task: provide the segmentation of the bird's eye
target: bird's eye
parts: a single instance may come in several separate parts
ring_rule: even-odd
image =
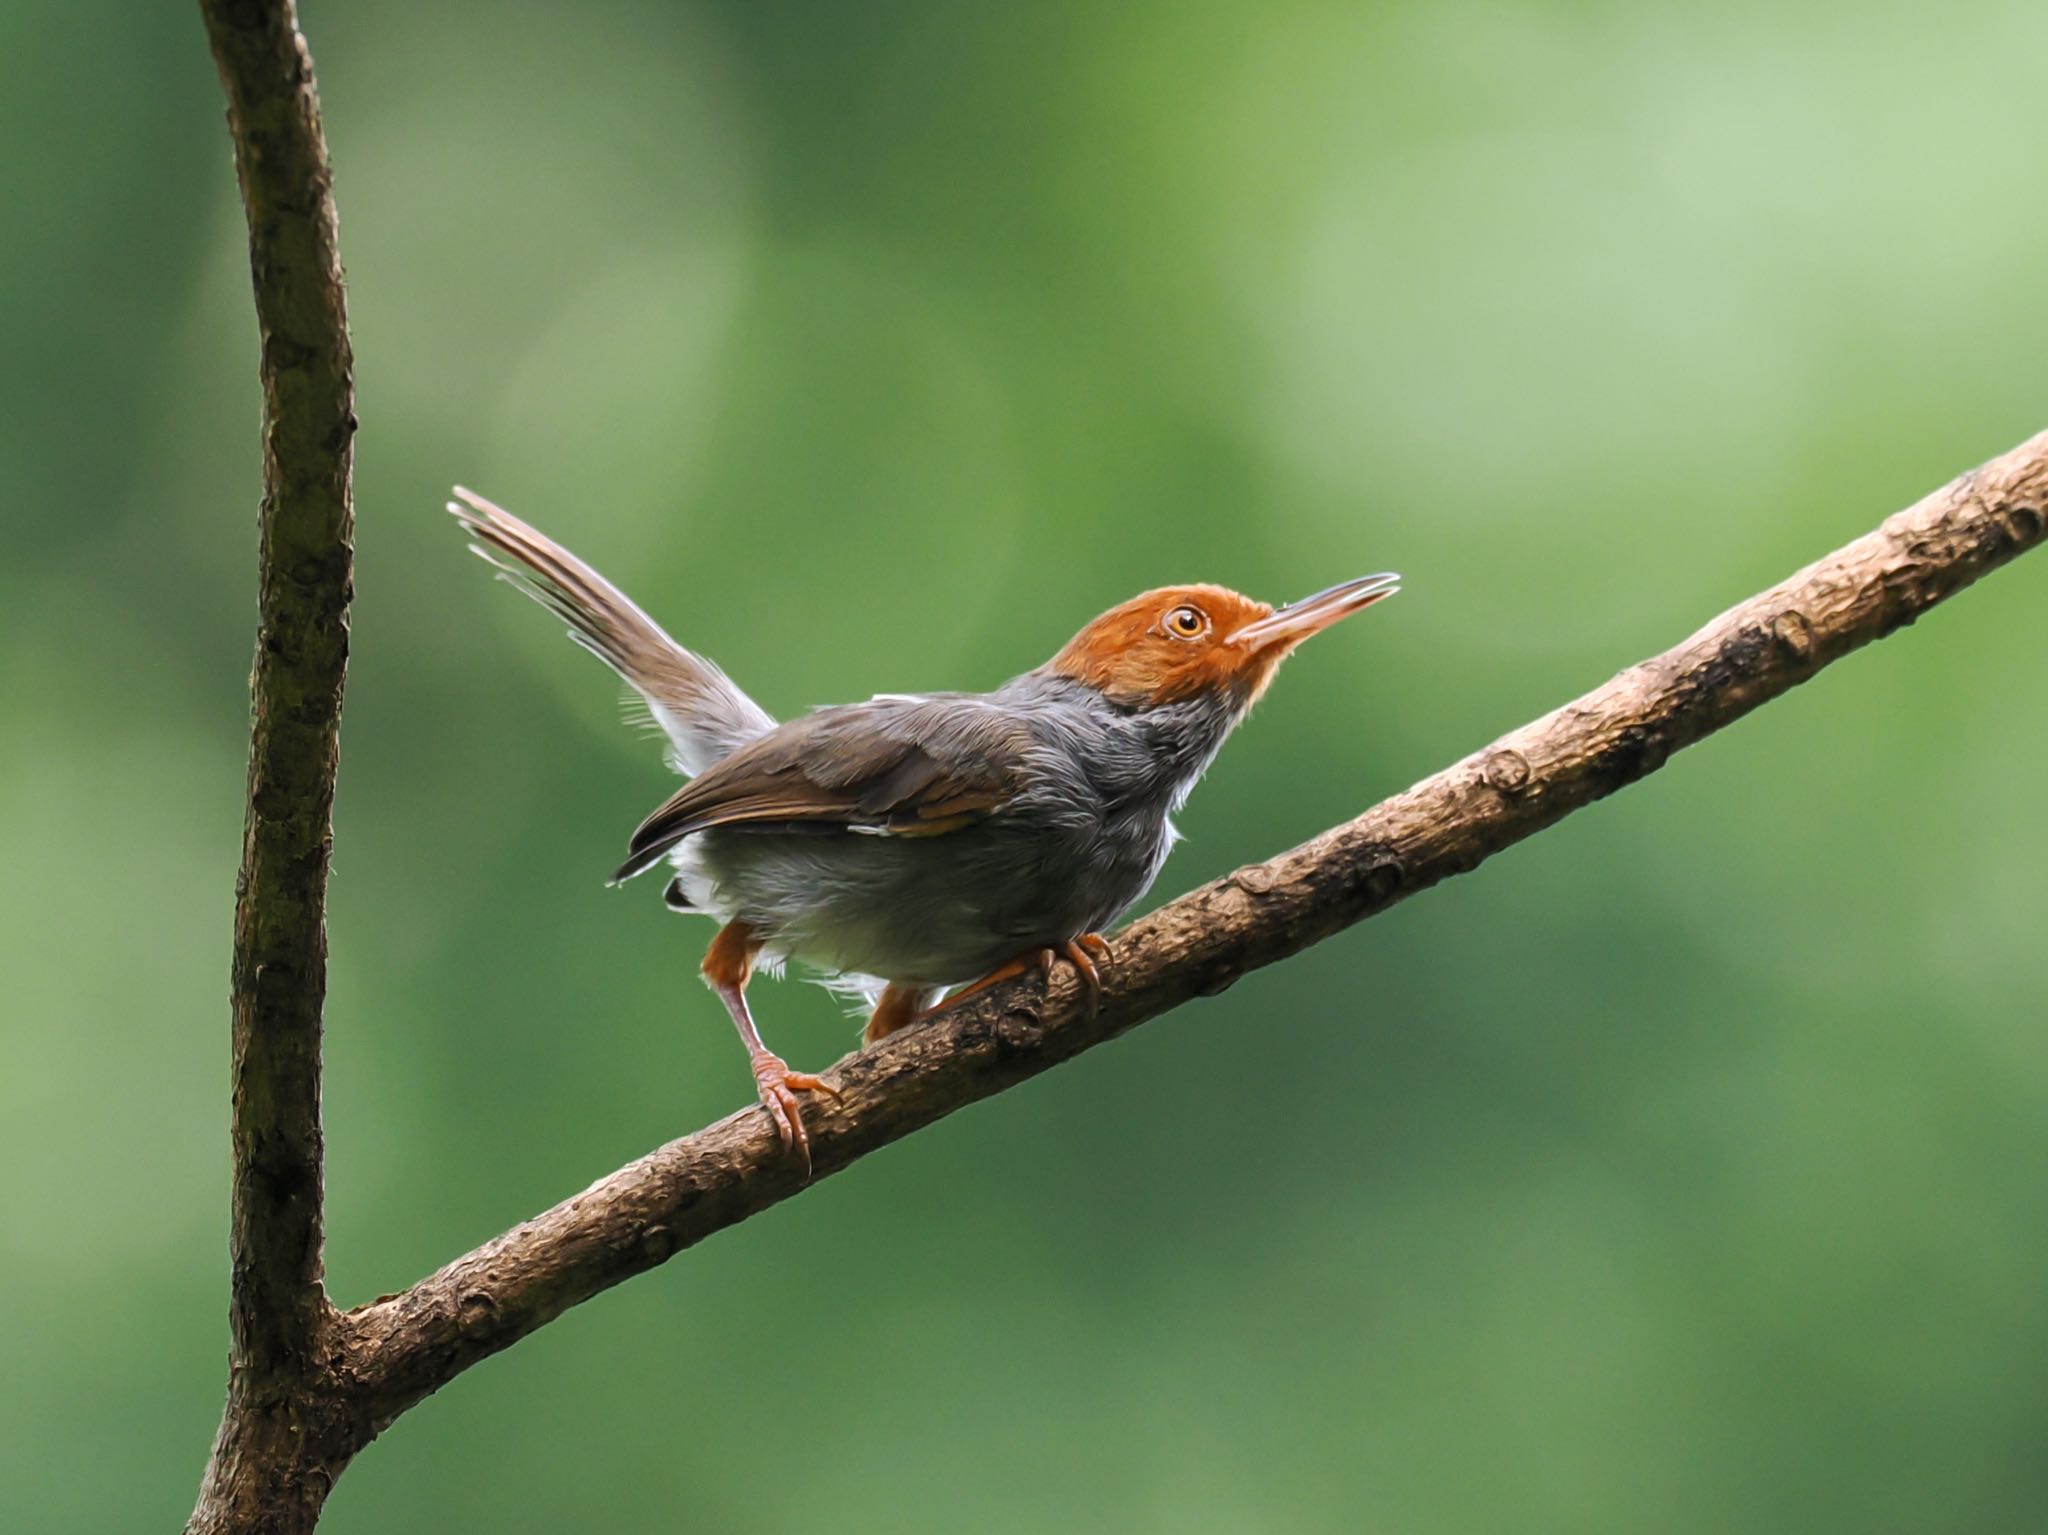
[[[1182,605],[1171,610],[1166,616],[1165,625],[1169,633],[1184,639],[1190,639],[1200,636],[1208,627],[1208,619],[1200,610],[1190,605]]]

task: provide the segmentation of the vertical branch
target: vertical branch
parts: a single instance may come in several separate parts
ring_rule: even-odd
[[[309,55],[287,0],[204,0],[205,21],[227,95],[239,179],[248,217],[264,398],[259,611],[245,841],[237,894],[233,971],[233,1328],[239,1363],[258,1370],[287,1368],[303,1359],[320,1306],[322,1154],[319,1112],[320,1036],[326,962],[324,913],[350,593],[352,378],[330,177]]]
[[[248,226],[263,389],[263,492],[260,510],[259,611],[244,849],[237,889],[232,978],[231,1378],[228,1405],[192,1528],[309,1528],[338,1464],[309,1407],[330,1315],[322,1284],[321,1019],[326,977],[325,904],[351,582],[352,365],[328,163],[309,55],[290,0],[199,0],[223,88]]]

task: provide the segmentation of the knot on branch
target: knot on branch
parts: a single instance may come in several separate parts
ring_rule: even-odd
[[[2041,506],[2015,502],[1998,507],[1998,515],[2016,543],[2024,547],[2038,541],[2048,526],[2048,515]]]
[[[1487,755],[1482,765],[1481,776],[1486,785],[1505,797],[1517,797],[1528,788],[1532,778],[1532,769],[1527,759],[1518,751],[1511,748],[1496,748]]]
[[[1772,619],[1770,632],[1786,655],[1795,660],[1804,660],[1813,653],[1814,636],[1811,624],[1799,610],[1789,608]]]
[[[1270,893],[1279,881],[1279,875],[1270,865],[1261,863],[1247,866],[1234,871],[1227,882],[1237,886],[1248,894],[1260,896]]]

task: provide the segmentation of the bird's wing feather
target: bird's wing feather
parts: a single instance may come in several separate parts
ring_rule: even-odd
[[[614,879],[623,880],[645,870],[685,836],[717,826],[915,836],[940,835],[973,823],[1003,808],[1018,792],[1020,767],[1031,742],[1024,726],[975,695],[944,695],[928,698],[893,698],[825,709],[775,728],[678,791],[641,824]]]
[[[508,512],[468,490],[457,486],[448,507],[475,541],[471,548],[497,568],[502,578],[550,610],[567,625],[570,637],[611,666],[646,702],[650,714],[669,739],[668,760],[679,773],[700,774],[734,750],[773,731],[776,722],[713,663],[680,645],[622,592],[582,560]]]

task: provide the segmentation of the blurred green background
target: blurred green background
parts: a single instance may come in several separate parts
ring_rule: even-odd
[[[693,972],[705,929],[602,877],[669,781],[653,747],[619,726],[610,679],[464,552],[439,504],[460,479],[563,537],[781,713],[875,691],[991,686],[1139,587],[1204,578],[1282,600],[1368,568],[1405,572],[1401,599],[1304,651],[1196,795],[1158,897],[1305,838],[1582,690],[2048,422],[2041,7],[1198,4],[310,3],[360,355],[359,590],[336,839],[328,1085],[330,1284],[344,1304],[388,1290],[747,1096],[741,1051]],[[2048,557],[2036,558],[1485,870],[890,1151],[551,1326],[405,1417],[338,1486],[327,1530],[738,1530],[2025,1531],[2048,1526],[2048,1069],[2042,933]],[[2,11],[0,563],[0,1158],[0,1426],[8,1529],[171,1528],[189,1508],[224,1385],[226,957],[241,811],[258,469],[253,315],[218,88],[191,8],[16,0]],[[814,987],[759,989],[768,1038],[804,1068],[849,1048],[853,1025]]]

